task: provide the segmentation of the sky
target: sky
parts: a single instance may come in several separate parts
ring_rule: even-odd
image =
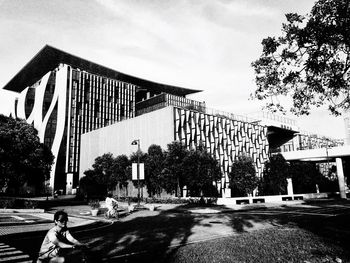
[[[191,99],[206,102],[207,107],[240,115],[255,113],[261,111],[262,102],[250,99],[250,95],[256,88],[254,81],[254,72],[250,64],[259,57],[262,51],[261,40],[268,36],[280,36],[285,13],[294,12],[301,14],[307,14],[314,4],[313,0],[149,0],[49,0],[0,0],[0,112],[7,115],[17,94],[2,89],[44,45],[48,44],[67,52],[127,74],[157,82],[203,91],[190,96]],[[333,117],[325,110],[315,110],[307,117],[288,116],[296,119],[301,130],[337,138],[345,138],[343,117]]]

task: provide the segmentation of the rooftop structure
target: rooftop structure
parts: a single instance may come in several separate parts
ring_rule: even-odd
[[[27,87],[32,85],[41,79],[48,71],[52,71],[60,65],[58,64],[67,64],[74,68],[108,78],[115,79],[126,83],[130,83],[136,85],[138,89],[146,88],[148,92],[159,93],[164,92],[180,96],[183,96],[201,91],[202,90],[197,90],[168,85],[146,80],[144,79],[135,77],[106,67],[63,51],[51,46],[46,45],[3,87],[4,89],[17,92],[22,92]]]

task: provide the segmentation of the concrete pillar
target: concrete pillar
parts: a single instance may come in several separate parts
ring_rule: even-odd
[[[71,173],[67,173],[66,182],[66,193],[67,195],[71,195],[72,193],[72,188],[73,178],[73,174]]]
[[[230,188],[226,188],[224,189],[223,190],[223,198],[230,198],[231,196],[231,189]]]
[[[341,158],[336,158],[336,162],[337,170],[338,181],[339,187],[340,197],[345,199],[346,198],[345,185],[345,181],[343,169],[342,160]]]
[[[293,188],[292,178],[287,178],[287,194],[290,195],[294,195]]]
[[[185,197],[187,197],[187,186],[184,186],[182,190],[183,192],[182,196]]]

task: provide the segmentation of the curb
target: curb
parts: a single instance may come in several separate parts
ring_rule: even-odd
[[[1,208],[0,211],[0,213],[43,213],[46,211],[43,209],[13,209]]]

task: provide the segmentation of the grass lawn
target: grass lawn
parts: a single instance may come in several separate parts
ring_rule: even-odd
[[[348,252],[330,240],[325,239],[307,231],[298,228],[278,227],[279,228],[268,229],[242,234],[238,236],[223,238],[202,243],[185,246],[173,251],[174,252],[167,260],[167,262],[306,262],[335,262],[336,258],[342,259],[342,262],[349,262],[350,258]]]
[[[298,262],[306,263],[327,262],[350,262],[350,234],[349,213],[341,216],[324,218],[311,216],[291,217],[287,215],[271,218],[263,216],[259,220],[272,220],[276,222],[278,226],[271,228],[248,232],[242,232],[241,234],[228,237],[224,237],[177,247],[171,247],[165,250],[155,247],[143,254],[133,256],[128,258],[125,262],[201,262],[205,263],[218,262]]]
[[[203,262],[207,263],[216,262],[298,262],[305,263],[328,262],[350,262],[350,209],[335,205],[341,210],[326,214],[328,208],[323,209],[321,205],[315,208],[321,210],[320,214],[311,212],[316,210],[288,207],[253,211],[248,213],[240,212],[217,214],[193,214],[174,210],[155,212],[143,211],[130,215],[124,220],[113,225],[105,230],[94,233],[90,232],[85,238],[89,241],[97,258],[103,258],[109,262],[170,262],[174,263],[191,262]],[[216,234],[221,237],[213,239],[209,238]],[[255,229],[254,226],[262,226]]]
[[[230,237],[226,237],[169,249],[165,255],[163,252],[157,253],[157,249],[148,254],[137,255],[120,262],[170,262],[175,263],[182,262],[201,262],[205,263],[220,262],[231,262],[235,263],[242,262],[300,262],[304,263],[333,262],[350,262],[350,253],[341,246],[328,239],[318,236],[308,231],[295,227],[277,227],[277,228],[261,230]]]

